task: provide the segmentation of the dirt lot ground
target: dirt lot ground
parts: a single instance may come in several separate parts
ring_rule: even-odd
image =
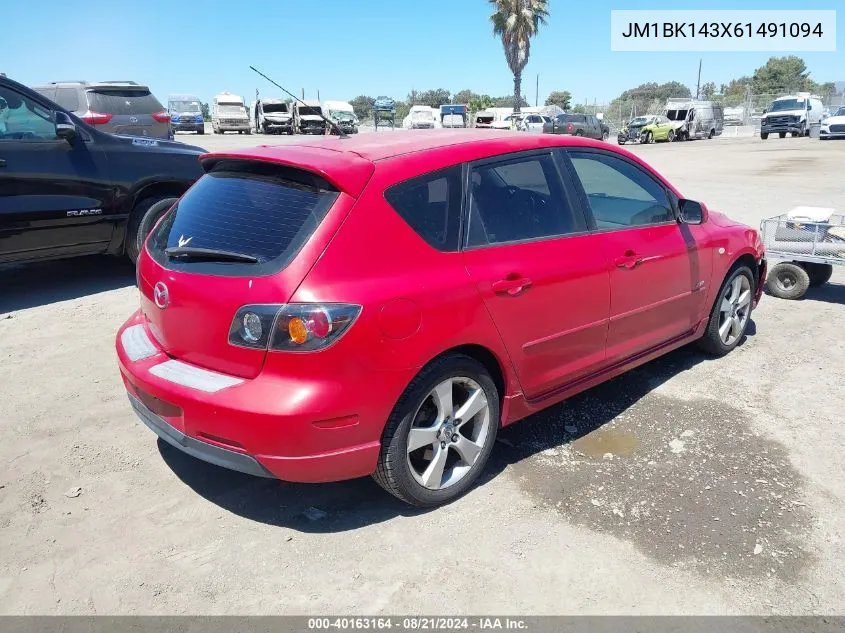
[[[133,415],[120,384],[113,349],[114,331],[137,304],[132,267],[118,260],[88,259],[1,270],[0,313],[0,614],[363,613],[708,613],[845,613],[845,482],[842,471],[845,364],[845,273],[836,271],[832,283],[793,303],[765,296],[743,345],[723,360],[709,360],[686,348],[503,431],[485,480],[465,498],[443,509],[418,513],[387,496],[369,479],[316,487],[249,478],[195,461],[161,443]],[[797,205],[845,205],[845,144],[789,139],[729,139],[633,148],[693,197],[751,224]],[[256,137],[204,137],[196,140],[208,148],[259,143]]]

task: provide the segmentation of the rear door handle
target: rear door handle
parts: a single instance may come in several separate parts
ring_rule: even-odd
[[[509,275],[504,279],[497,281],[492,284],[492,289],[495,294],[507,294],[511,296],[517,296],[532,285],[532,281],[530,279],[515,275]]]

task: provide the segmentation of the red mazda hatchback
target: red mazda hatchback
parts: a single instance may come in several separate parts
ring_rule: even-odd
[[[445,130],[297,140],[295,144],[204,155],[201,160],[206,173],[163,217],[147,239],[136,270],[142,306],[118,332],[116,346],[123,379],[135,412],[162,439],[198,459],[242,472],[296,482],[323,482],[372,475],[387,491],[412,504],[428,507],[455,499],[473,485],[491,453],[498,429],[691,341],[717,357],[731,351],[743,337],[765,277],[764,251],[757,232],[688,199],[630,152],[602,143],[566,136]]]

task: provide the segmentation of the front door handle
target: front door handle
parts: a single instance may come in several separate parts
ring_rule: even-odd
[[[515,274],[511,274],[504,279],[497,281],[492,284],[492,289],[495,294],[507,294],[511,296],[517,296],[532,285],[532,280]]]
[[[0,159],[0,168],[5,167],[6,167],[6,163],[5,159]]]
[[[629,250],[625,252],[624,256],[617,258],[614,263],[618,268],[632,269],[634,268],[643,262],[643,258],[636,254],[634,251]]]

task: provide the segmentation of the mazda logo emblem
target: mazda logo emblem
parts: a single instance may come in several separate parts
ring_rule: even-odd
[[[166,285],[162,282],[157,282],[154,287],[154,301],[157,307],[164,310],[169,304],[169,291]]]
[[[138,122],[138,118],[134,116],[131,116],[129,119],[130,123],[134,123],[133,124]]]

